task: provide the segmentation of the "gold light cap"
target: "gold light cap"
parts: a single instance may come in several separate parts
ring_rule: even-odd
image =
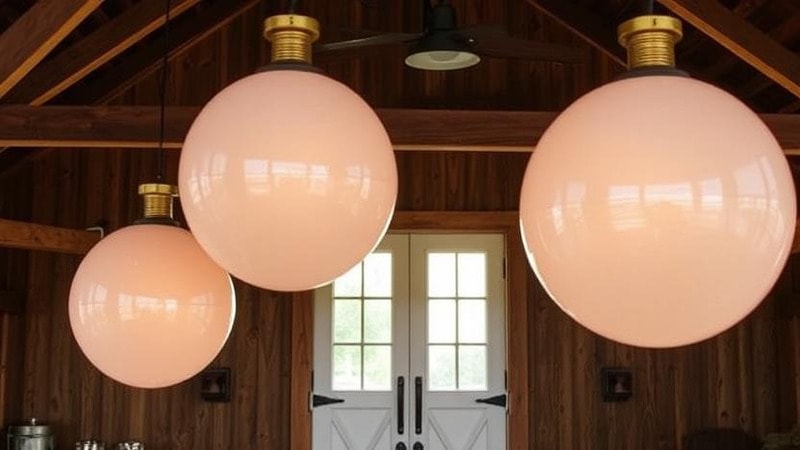
[[[264,23],[264,37],[272,43],[271,58],[272,62],[290,61],[311,63],[311,44],[319,38],[320,30],[319,22],[312,17],[294,14],[284,14],[268,17]]]
[[[173,216],[173,198],[178,196],[178,187],[173,185],[158,183],[139,184],[138,193],[142,196],[144,209],[143,214],[143,219],[165,219],[172,220]]]
[[[139,185],[138,190],[139,195],[155,194],[160,195],[168,195],[174,197],[178,197],[178,186],[161,183],[144,183]]]
[[[675,67],[674,45],[682,39],[682,22],[675,17],[658,15],[646,15],[631,19],[619,25],[618,30],[618,39],[620,44],[627,49],[628,57],[628,68],[633,69],[645,67]]]

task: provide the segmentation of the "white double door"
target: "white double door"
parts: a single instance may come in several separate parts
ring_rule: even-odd
[[[378,248],[361,263],[331,285],[317,290],[315,298],[314,390],[311,401],[313,414],[312,450],[501,450],[506,448],[505,313],[504,236],[495,234],[450,235],[446,234],[389,234]]]

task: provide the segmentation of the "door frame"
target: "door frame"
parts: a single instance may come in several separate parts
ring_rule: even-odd
[[[529,271],[519,227],[519,211],[476,212],[468,211],[395,211],[390,227],[390,231],[459,233],[480,232],[493,232],[505,234],[506,240],[506,359],[508,382],[508,450],[527,450],[529,441],[529,370],[528,285]],[[293,294],[292,304],[290,384],[290,447],[294,450],[310,450],[312,424],[308,401],[312,390],[313,350],[313,290]]]

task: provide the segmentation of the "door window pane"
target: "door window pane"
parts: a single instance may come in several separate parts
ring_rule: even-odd
[[[391,300],[380,300],[364,300],[364,343],[391,343],[391,335],[392,331],[391,320],[391,309],[392,305]]]
[[[487,370],[486,361],[486,347],[482,345],[459,345],[458,364],[458,386],[460,390],[487,390],[487,385],[486,374]]]
[[[390,253],[374,253],[367,256],[364,261],[364,297],[392,297],[392,266]]]
[[[456,390],[456,354],[454,345],[432,345],[428,347],[429,359],[428,363],[429,371],[428,375],[430,382],[429,386],[430,390]]]
[[[459,343],[486,343],[486,300],[480,299],[467,299],[458,301],[458,339]]]
[[[428,300],[428,343],[456,343],[456,300]]]
[[[361,346],[357,345],[334,345],[333,352],[333,390],[360,390],[361,386]]]
[[[487,314],[486,307],[487,283],[486,254],[475,252],[428,253],[428,313],[427,318],[428,340],[428,371],[431,390],[487,390]],[[453,298],[441,297],[454,291],[457,286],[457,295]]]
[[[363,347],[364,355],[364,390],[377,391],[387,391],[391,390],[391,347],[388,345],[372,345]]]
[[[345,299],[347,300],[335,299],[334,304],[334,343],[361,343],[361,300],[355,300]]]
[[[332,388],[336,391],[370,391],[391,390],[392,334],[392,273],[392,254],[384,251],[368,255],[363,262],[335,280],[333,284],[333,303]]]
[[[482,253],[459,253],[457,263],[458,271],[458,297],[486,297],[486,254]]]
[[[428,253],[428,268],[427,272],[428,288],[428,297],[455,297],[456,293],[456,257],[455,253]]]
[[[362,271],[362,264],[360,263],[347,272],[336,279],[334,283],[334,297],[360,297],[361,293],[362,281],[361,277]]]

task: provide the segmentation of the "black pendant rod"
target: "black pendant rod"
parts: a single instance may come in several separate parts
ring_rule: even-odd
[[[159,143],[157,159],[157,171],[156,178],[159,182],[163,181],[164,175],[165,156],[164,145],[165,123],[165,115],[166,89],[168,66],[169,42],[169,27],[171,7],[171,0],[166,0],[165,13],[164,35],[163,42],[162,69],[159,84],[160,113],[159,136]]]

